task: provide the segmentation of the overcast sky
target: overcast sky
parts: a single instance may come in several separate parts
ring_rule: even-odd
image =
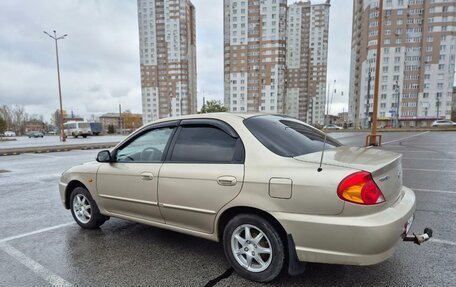
[[[63,101],[64,109],[88,118],[92,115],[118,111],[118,103],[122,104],[123,110],[129,109],[134,112],[141,112],[141,100],[137,14],[136,0],[1,0],[0,5],[0,105],[23,105],[29,114],[43,115],[48,120],[52,111],[59,108],[54,44],[53,40],[44,34],[43,30],[50,32],[55,29],[59,35],[68,34],[67,38],[59,42],[59,50]],[[191,0],[196,8],[198,83],[198,101],[200,107],[204,91],[206,99],[223,99],[223,0]],[[350,49],[352,4],[352,0],[333,0],[330,15],[329,50],[329,69],[328,80],[336,82],[337,93],[344,92],[344,96],[335,96],[332,113],[341,112],[344,107],[347,111],[350,58]],[[321,3],[323,0],[316,0],[311,3]],[[289,4],[298,1],[288,0]]]

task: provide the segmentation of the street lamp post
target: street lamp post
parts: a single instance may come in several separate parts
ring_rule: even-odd
[[[439,94],[437,94],[436,98],[437,102],[436,100],[437,115],[437,120],[439,119],[439,115],[440,103]]]
[[[369,128],[369,117],[370,105],[369,101],[370,99],[371,81],[371,75],[370,64],[369,66],[368,78],[367,89],[367,97],[365,117],[365,128]]]
[[[67,141],[66,140],[64,135],[63,124],[64,117],[63,112],[63,108],[61,90],[60,75],[59,66],[58,45],[58,40],[60,40],[64,39],[67,35],[67,34],[57,37],[56,31],[54,30],[52,35],[45,31],[43,31],[43,32],[55,41],[56,58],[57,62],[57,66],[58,86],[59,93],[60,109],[60,140],[63,142]]]
[[[400,103],[400,87],[398,83],[398,81],[397,80],[394,86],[395,91],[396,89],[397,95],[396,112],[395,119],[396,117],[395,126],[397,128],[399,128],[399,121]]]
[[[372,128],[371,135],[368,136],[370,140],[369,145],[373,146],[377,146],[381,143],[377,141],[377,124],[378,102],[378,97],[380,81],[379,82],[380,76],[381,62],[382,32],[383,26],[382,28],[383,22],[383,0],[379,0],[379,4],[378,11],[379,11],[378,18],[378,33],[377,40],[376,63],[375,77],[374,88],[373,106],[372,123]],[[381,142],[381,135],[380,140]]]

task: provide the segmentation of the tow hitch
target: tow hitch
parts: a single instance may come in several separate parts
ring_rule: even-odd
[[[425,242],[429,240],[432,236],[433,232],[431,228],[425,228],[423,234],[415,234],[414,232],[413,236],[405,236],[403,240],[404,241],[414,242],[416,244],[420,245]]]

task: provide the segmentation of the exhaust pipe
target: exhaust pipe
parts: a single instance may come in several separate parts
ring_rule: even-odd
[[[432,229],[427,227],[426,229],[425,227],[423,234],[415,234],[414,232],[413,236],[405,236],[403,240],[404,241],[409,242],[413,242],[418,245],[420,245],[425,242],[429,240],[431,238],[433,233]]]

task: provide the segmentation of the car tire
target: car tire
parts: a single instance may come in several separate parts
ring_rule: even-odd
[[[232,218],[224,228],[223,237],[223,243],[225,255],[227,259],[235,271],[241,276],[249,280],[260,282],[269,282],[275,279],[281,272],[285,264],[286,255],[285,254],[285,247],[280,235],[274,226],[267,220],[257,215],[251,214],[241,214]],[[249,235],[247,236],[247,228]],[[259,236],[262,239],[258,240]]]
[[[71,192],[70,199],[70,209],[73,217],[76,222],[80,226],[85,229],[96,229],[100,227],[103,223],[110,218],[101,214],[97,205],[86,188],[82,187],[77,187]]]

